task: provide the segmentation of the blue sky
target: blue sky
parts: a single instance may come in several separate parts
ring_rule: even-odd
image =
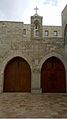
[[[43,24],[46,25],[61,25],[61,13],[67,3],[67,0],[0,0],[0,21],[4,20],[4,21],[8,20],[6,21],[23,21],[23,22],[28,24],[29,22],[30,24],[30,16],[34,15],[35,13],[34,7],[35,9],[36,5],[39,9],[38,12],[39,15],[43,16]]]

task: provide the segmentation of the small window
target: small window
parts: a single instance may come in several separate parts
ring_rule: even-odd
[[[58,36],[58,32],[56,31],[54,31],[54,36]]]
[[[34,29],[34,35],[35,37],[39,37],[39,33],[38,26],[35,26]]]
[[[49,34],[48,30],[45,31],[45,36],[48,36]]]
[[[36,34],[36,36],[39,37],[39,31],[37,29]]]
[[[23,29],[23,35],[26,35],[26,29]]]

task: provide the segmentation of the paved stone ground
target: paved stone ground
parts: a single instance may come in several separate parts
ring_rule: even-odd
[[[21,117],[25,118],[24,117],[30,118],[33,117],[37,118],[35,117],[41,118],[39,117],[43,118],[47,118],[45,117],[52,118],[66,118],[67,116],[67,94],[45,94],[47,93],[43,94],[34,94],[28,93],[30,94],[26,93],[27,94],[23,93],[3,93],[1,94],[0,95],[0,118],[23,118]]]

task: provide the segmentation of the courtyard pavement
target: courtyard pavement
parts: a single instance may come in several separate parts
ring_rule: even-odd
[[[28,119],[33,117],[34,118],[48,118],[46,117],[51,118],[67,118],[67,94],[58,94],[60,93],[50,94],[45,93],[43,94],[39,94],[25,93],[27,94],[23,93],[4,93],[0,94],[0,118],[19,118],[17,119],[22,118],[28,118]]]

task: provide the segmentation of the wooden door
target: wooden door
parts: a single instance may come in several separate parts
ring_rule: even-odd
[[[53,93],[58,92],[56,93],[62,92],[66,92],[66,84],[65,73],[65,69],[63,64],[59,59],[55,57],[52,57],[47,60],[45,62],[42,67],[41,72],[41,82],[42,92],[46,92],[50,93],[50,92],[52,93],[55,92]]]
[[[4,87],[3,91],[6,92],[30,92],[31,90],[31,70],[29,64],[23,59],[19,57],[16,57],[14,58],[10,61],[8,63],[5,69],[4,74]]]

